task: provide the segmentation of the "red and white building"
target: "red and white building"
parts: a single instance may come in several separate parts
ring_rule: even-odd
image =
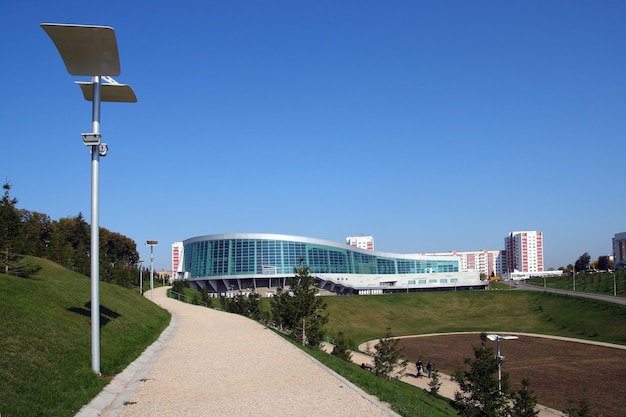
[[[527,273],[540,272],[544,271],[543,250],[543,237],[541,232],[535,231],[514,231],[505,237],[505,255],[506,261],[504,265],[503,274],[511,274],[517,272]]]
[[[172,279],[179,279],[179,273],[182,273],[183,269],[183,242],[174,242],[172,245]]]
[[[459,258],[459,271],[478,271],[486,278],[497,275],[501,275],[501,268],[503,252],[498,250],[481,250],[479,251],[453,251],[441,253],[428,253],[428,255],[442,255],[455,256]]]

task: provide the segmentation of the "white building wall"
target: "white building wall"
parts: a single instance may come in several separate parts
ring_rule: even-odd
[[[357,236],[355,237],[346,237],[346,242],[348,245],[362,249],[370,250],[374,250],[374,236]]]
[[[622,232],[614,235],[613,242],[613,247],[614,265],[616,269],[619,265],[618,264],[622,265],[626,264],[626,232]]]
[[[479,273],[484,274],[487,278],[490,277],[492,272],[496,275],[502,275],[498,266],[502,264],[502,253],[498,250],[483,250],[479,251],[467,251],[463,252],[455,251],[440,253],[427,253],[427,255],[456,256],[459,258],[459,271],[479,271]]]

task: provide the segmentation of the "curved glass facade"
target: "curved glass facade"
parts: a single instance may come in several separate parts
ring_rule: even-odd
[[[202,236],[186,240],[184,244],[184,269],[191,279],[215,277],[257,275],[292,275],[294,267],[302,263],[309,266],[311,274],[364,274],[373,275],[422,274],[430,274],[459,272],[459,260],[453,257],[393,254],[361,249],[328,241],[294,236],[265,234],[231,234]]]

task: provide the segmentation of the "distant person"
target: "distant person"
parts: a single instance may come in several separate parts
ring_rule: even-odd
[[[432,365],[431,361],[428,361],[427,366],[426,364],[426,369],[428,374],[428,378],[432,378]]]
[[[422,361],[420,360],[418,360],[416,364],[417,372],[416,377],[418,377],[418,378],[423,376],[422,373],[423,366],[422,365]]]

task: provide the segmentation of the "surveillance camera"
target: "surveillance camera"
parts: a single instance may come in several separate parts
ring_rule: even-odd
[[[98,133],[82,133],[83,141],[85,145],[89,146],[100,145],[101,141],[100,143],[101,135]]]
[[[106,156],[108,149],[108,147],[106,143],[101,143],[99,146],[99,153],[102,157]]]

